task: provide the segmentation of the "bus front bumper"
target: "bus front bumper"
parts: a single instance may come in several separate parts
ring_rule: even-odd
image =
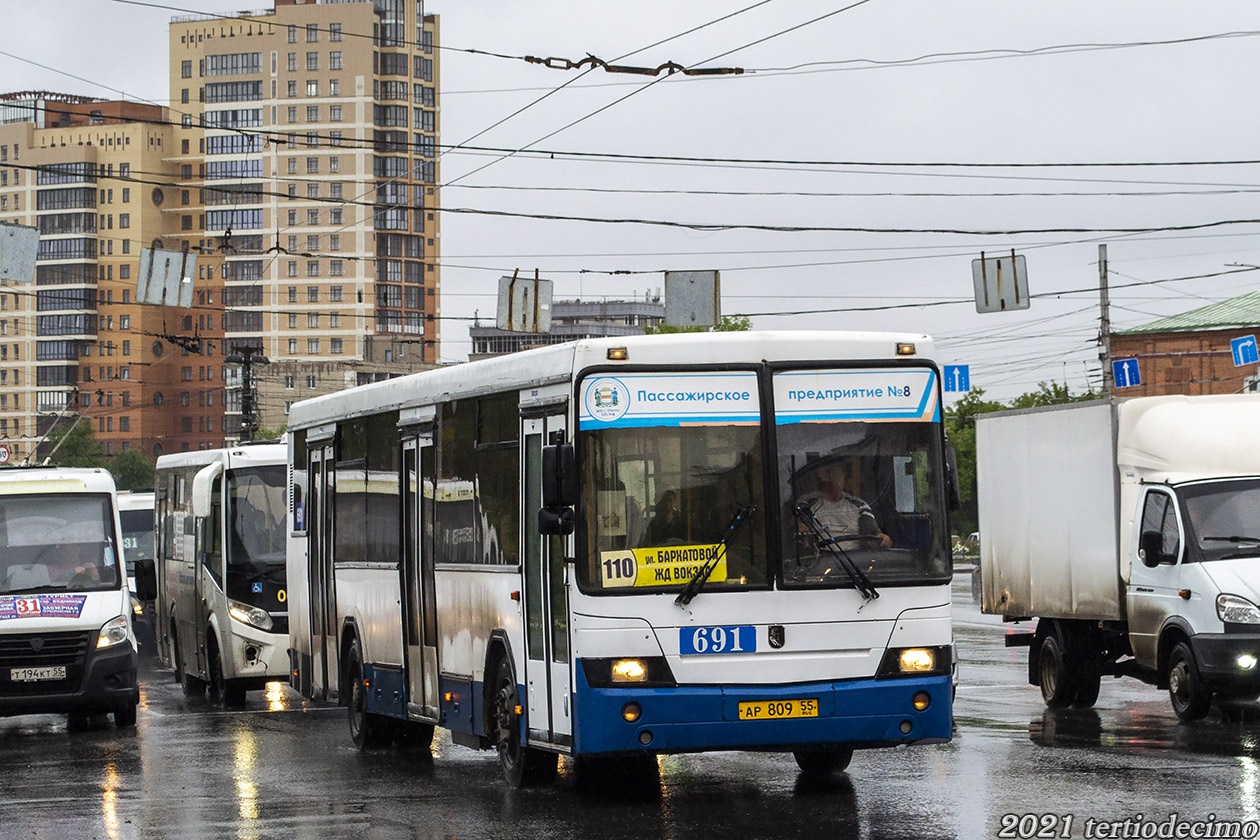
[[[789,685],[683,686],[663,688],[590,688],[578,668],[579,693],[575,701],[575,753],[582,754],[643,752],[668,753],[720,750],[786,751],[827,746],[868,748],[950,741],[952,733],[952,679],[948,676],[819,682]],[[926,695],[927,707],[916,709],[916,696],[921,706]],[[782,713],[808,716],[781,717]]]

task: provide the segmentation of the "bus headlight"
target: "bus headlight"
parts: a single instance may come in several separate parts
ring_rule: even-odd
[[[111,647],[128,641],[129,627],[128,616],[120,615],[105,623],[100,629],[96,645],[97,649]]]
[[[262,608],[235,601],[228,601],[228,607],[229,615],[236,620],[265,631],[270,631],[274,625],[268,612]]]
[[[622,659],[613,661],[611,668],[611,680],[615,683],[639,683],[647,680],[647,667],[643,661],[636,659]]]
[[[907,648],[901,650],[898,657],[899,669],[901,673],[922,673],[934,671],[936,658],[933,650],[926,648]]]
[[[1226,594],[1219,594],[1216,599],[1216,608],[1219,619],[1224,623],[1253,624],[1260,624],[1260,608],[1247,599],[1236,595]]]
[[[952,650],[950,645],[920,647],[890,648],[886,651],[877,673],[877,678],[939,676],[950,675],[952,668]]]

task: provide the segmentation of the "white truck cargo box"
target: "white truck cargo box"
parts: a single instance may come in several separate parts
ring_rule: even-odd
[[[978,415],[976,421],[978,507],[981,543],[982,612],[1017,617],[1065,617],[1106,620],[1124,617],[1123,586],[1119,572],[1118,475],[1116,464],[1114,406],[1111,400]]]

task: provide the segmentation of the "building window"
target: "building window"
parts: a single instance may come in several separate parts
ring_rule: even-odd
[[[298,163],[297,158],[288,158],[287,163],[287,170],[288,174],[297,174],[298,170]]]
[[[297,81],[290,79],[287,83],[287,93],[288,97],[293,98],[297,96]]]
[[[292,52],[287,54],[287,68],[289,72],[297,72],[297,53]]]
[[[330,338],[330,354],[343,354],[343,339],[339,338]]]
[[[306,273],[308,277],[316,277],[320,276],[320,264],[318,260],[311,260],[307,262],[307,268]]]
[[[340,122],[343,118],[342,113],[343,113],[341,105],[330,105],[329,114],[329,118],[330,122]]]
[[[330,260],[330,276],[338,277],[344,275],[343,260]]]
[[[340,313],[329,313],[329,328],[340,328]]]
[[[312,23],[308,23],[305,28],[306,30],[306,42],[311,43],[318,42],[319,38],[318,37],[319,29],[318,24]]]
[[[332,251],[340,251],[340,234],[331,234],[329,237],[329,249]]]
[[[306,160],[306,174],[319,174],[319,157],[308,157]]]
[[[318,80],[307,80],[306,95],[310,97],[315,97],[319,95],[319,84]]]
[[[319,348],[320,340],[317,338],[308,338],[307,343],[307,354],[312,355],[319,355]],[[309,383],[313,377],[308,378]],[[314,387],[312,384],[310,387]]]
[[[287,275],[290,277],[294,277],[298,276],[297,263],[296,261],[289,261]]]
[[[192,64],[191,60],[183,60],[181,63],[181,78],[192,78]]]
[[[306,52],[306,71],[317,71],[319,68],[319,52]]]
[[[307,326],[310,329],[318,329],[320,325],[320,315],[317,313],[308,313]]]
[[[307,286],[307,302],[312,303],[317,303],[319,300],[319,286]]]
[[[298,318],[297,313],[288,313],[288,327],[291,329],[296,329],[298,325]]]
[[[288,43],[297,43],[297,29],[296,25],[289,25],[287,28],[287,39]]]
[[[297,339],[289,339],[288,344],[288,355],[297,355]]]
[[[308,209],[307,224],[314,226],[319,224],[319,209]]]
[[[288,286],[288,303],[296,303],[298,300],[298,288],[295,286]]]
[[[329,56],[330,70],[339,70],[344,69],[343,63],[342,52],[340,51],[331,51]]]
[[[297,106],[289,106],[287,109],[287,119],[289,123],[295,123],[297,120]]]
[[[329,158],[328,157],[329,173],[336,173],[340,171],[339,162],[339,157],[334,156]]]
[[[295,383],[295,377],[292,375],[286,375],[284,378],[284,388],[290,390],[294,389]]]
[[[343,286],[332,286],[329,290],[329,298],[331,302],[342,302],[344,298]]]
[[[319,106],[308,106],[306,112],[306,118],[307,122],[319,122]]]
[[[342,41],[342,23],[329,23],[329,41],[338,42]]]

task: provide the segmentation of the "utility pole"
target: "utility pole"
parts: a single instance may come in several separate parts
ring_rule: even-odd
[[[256,406],[256,385],[252,366],[269,364],[269,359],[262,355],[262,347],[249,345],[234,345],[234,353],[225,358],[225,362],[241,364],[241,414],[240,441],[250,441],[259,428]]]
[[[1102,389],[1104,397],[1111,397],[1113,390],[1113,380],[1110,338],[1109,300],[1108,277],[1107,244],[1099,244],[1100,311],[1100,357],[1102,364]]]

